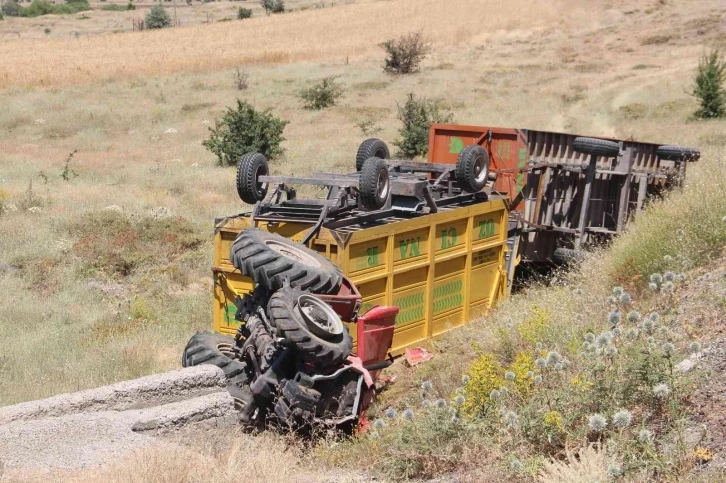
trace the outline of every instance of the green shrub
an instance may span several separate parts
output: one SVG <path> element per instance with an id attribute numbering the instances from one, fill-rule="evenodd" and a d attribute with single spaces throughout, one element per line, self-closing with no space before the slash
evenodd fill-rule
<path id="1" fill-rule="evenodd" d="M 154 5 L 147 14 L 145 18 L 145 27 L 148 29 L 157 29 L 166 28 L 171 26 L 171 19 L 170 17 L 162 5 Z"/>
<path id="2" fill-rule="evenodd" d="M 101 9 L 103 11 L 123 11 L 127 10 L 127 7 L 117 4 L 113 3 L 115 4 L 107 4 L 102 6 Z"/>
<path id="3" fill-rule="evenodd" d="M 393 74 L 407 74 L 417 72 L 421 61 L 429 54 L 431 49 L 430 44 L 426 42 L 421 32 L 414 32 L 402 36 L 397 39 L 391 39 L 382 43 L 381 46 L 387 54 L 383 68 L 385 72 Z"/>
<path id="4" fill-rule="evenodd" d="M 266 14 L 269 15 L 273 13 L 281 13 L 285 11 L 284 0 L 260 0 L 260 3 Z"/>
<path id="5" fill-rule="evenodd" d="M 300 98 L 304 101 L 304 107 L 308 109 L 320 110 L 335 105 L 337 101 L 343 94 L 343 88 L 336 83 L 337 76 L 332 76 L 321 79 L 321 81 L 307 88 L 301 90 L 299 94 Z"/>
<path id="6" fill-rule="evenodd" d="M 0 8 L 1 13 L 10 17 L 13 16 L 19 16 L 21 7 L 20 7 L 19 3 L 14 0 L 5 0 Z"/>
<path id="7" fill-rule="evenodd" d="M 282 135 L 285 127 L 289 122 L 280 119 L 272 115 L 271 110 L 259 111 L 255 110 L 253 106 L 246 102 L 238 100 L 236 109 L 228 108 L 222 119 L 217 121 L 214 127 L 210 128 L 211 134 L 210 139 L 204 141 L 203 145 L 217 156 L 220 166 L 235 165 L 241 156 L 249 152 L 259 152 L 269 158 L 273 157 L 282 153 L 280 145 L 284 139 Z"/>
<path id="8" fill-rule="evenodd" d="M 428 151 L 428 131 L 432 123 L 451 123 L 454 117 L 449 113 L 443 113 L 439 103 L 422 98 L 417 100 L 413 93 L 409 93 L 407 100 L 403 106 L 398 105 L 398 118 L 403 124 L 400 133 L 402 138 L 393 144 L 399 148 L 399 155 L 409 159 L 425 155 Z"/>
<path id="9" fill-rule="evenodd" d="M 714 49 L 701 57 L 698 68 L 693 87 L 692 94 L 700 100 L 700 108 L 693 114 L 697 118 L 705 119 L 716 118 L 720 118 L 726 116 L 726 90 L 723 85 L 726 80 L 726 62 L 722 57 L 718 49 Z"/>
<path id="10" fill-rule="evenodd" d="M 241 20 L 251 18 L 253 13 L 251 9 L 240 7 L 237 14 L 237 18 Z"/>
<path id="11" fill-rule="evenodd" d="M 20 7 L 19 16 L 31 18 L 49 14 L 72 14 L 84 11 L 87 11 L 91 9 L 87 1 L 74 1 L 63 4 L 56 5 L 51 3 L 47 0 L 33 0 L 30 6 L 26 7 Z"/>
<path id="12" fill-rule="evenodd" d="M 136 9 L 135 5 L 133 4 L 131 0 L 129 0 L 129 1 L 126 7 L 126 10 L 131 11 Z"/>

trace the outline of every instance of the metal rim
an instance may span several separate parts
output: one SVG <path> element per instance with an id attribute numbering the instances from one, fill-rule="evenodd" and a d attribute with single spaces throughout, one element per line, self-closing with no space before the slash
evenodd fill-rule
<path id="1" fill-rule="evenodd" d="M 380 171 L 378 176 L 377 191 L 379 199 L 383 200 L 387 199 L 390 186 L 390 182 L 388 174 L 388 170 L 384 168 Z"/>
<path id="2" fill-rule="evenodd" d="M 315 267 L 319 267 L 322 265 L 316 259 L 304 250 L 293 245 L 288 244 L 273 240 L 266 241 L 266 245 L 276 252 L 288 258 L 290 258 L 308 266 Z"/>
<path id="3" fill-rule="evenodd" d="M 473 169 L 476 183 L 486 183 L 487 178 L 488 174 L 488 164 L 485 156 L 478 156 L 475 161 Z"/>
<path id="4" fill-rule="evenodd" d="M 263 197 L 266 193 L 269 185 L 265 182 L 261 182 L 257 181 L 260 176 L 264 176 L 268 174 L 268 170 L 266 168 L 263 164 L 258 164 L 255 171 L 254 178 L 256 182 L 257 190 L 259 197 Z"/>
<path id="5" fill-rule="evenodd" d="M 301 294 L 298 299 L 298 306 L 302 315 L 311 331 L 322 338 L 328 339 L 343 333 L 344 329 L 343 322 L 331 307 L 319 299 L 309 294 Z"/>

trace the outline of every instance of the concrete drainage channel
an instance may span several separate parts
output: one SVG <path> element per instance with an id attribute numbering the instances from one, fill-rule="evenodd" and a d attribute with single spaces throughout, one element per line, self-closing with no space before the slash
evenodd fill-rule
<path id="1" fill-rule="evenodd" d="M 203 365 L 145 377 L 98 388 L 0 408 L 0 466 L 9 469 L 38 469 L 77 468 L 103 464 L 125 452 L 148 446 L 155 442 L 155 435 L 172 431 L 200 421 L 213 421 L 220 425 L 235 425 L 237 415 L 232 397 L 226 391 L 226 382 L 222 369 L 209 365 Z"/>

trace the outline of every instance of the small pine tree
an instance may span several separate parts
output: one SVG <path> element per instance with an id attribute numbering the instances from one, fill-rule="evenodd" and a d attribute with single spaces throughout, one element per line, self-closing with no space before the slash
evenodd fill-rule
<path id="1" fill-rule="evenodd" d="M 400 132 L 402 139 L 393 143 L 399 148 L 399 155 L 409 159 L 427 154 L 428 150 L 428 137 L 429 129 L 432 123 L 451 123 L 454 117 L 449 113 L 442 112 L 440 105 L 436 102 L 425 99 L 416 99 L 413 93 L 409 93 L 407 100 L 403 106 L 398 105 L 399 119 L 404 124 Z"/>
<path id="2" fill-rule="evenodd" d="M 253 11 L 250 9 L 242 7 L 241 6 L 238 10 L 237 18 L 241 20 L 243 19 L 247 19 L 251 17 L 252 17 Z"/>
<path id="3" fill-rule="evenodd" d="M 162 5 L 154 5 L 149 11 L 146 16 L 145 19 L 146 28 L 151 29 L 159 29 L 169 27 L 171 26 L 171 19 L 170 17 Z"/>
<path id="4" fill-rule="evenodd" d="M 699 62 L 698 70 L 694 82 L 692 94 L 700 100 L 700 108 L 693 114 L 697 118 L 705 119 L 720 118 L 726 116 L 726 90 L 723 85 L 726 80 L 726 63 L 717 48 L 708 53 L 703 55 Z"/>

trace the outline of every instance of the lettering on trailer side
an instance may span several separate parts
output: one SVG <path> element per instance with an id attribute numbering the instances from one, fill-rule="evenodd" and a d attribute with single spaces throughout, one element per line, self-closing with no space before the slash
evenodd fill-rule
<path id="1" fill-rule="evenodd" d="M 458 154 L 463 150 L 464 146 L 463 140 L 460 138 L 456 137 L 452 137 L 450 138 L 449 149 L 449 153 L 452 154 Z"/>
<path id="2" fill-rule="evenodd" d="M 481 239 L 490 237 L 494 235 L 496 230 L 496 225 L 494 219 L 490 219 L 488 220 L 483 220 L 478 223 L 478 227 L 479 229 L 478 234 L 478 238 Z"/>
<path id="3" fill-rule="evenodd" d="M 356 257 L 356 267 L 358 270 L 373 267 L 379 265 L 379 246 L 373 246 L 366 249 L 364 255 Z"/>
<path id="4" fill-rule="evenodd" d="M 441 249 L 452 247 L 456 245 L 457 239 L 457 232 L 455 227 L 450 227 L 452 228 L 442 230 L 442 236 Z"/>
<path id="5" fill-rule="evenodd" d="M 412 238 L 405 240 L 399 240 L 399 246 L 401 259 L 405 259 L 420 256 L 420 244 L 421 238 L 420 236 L 416 238 Z"/>

